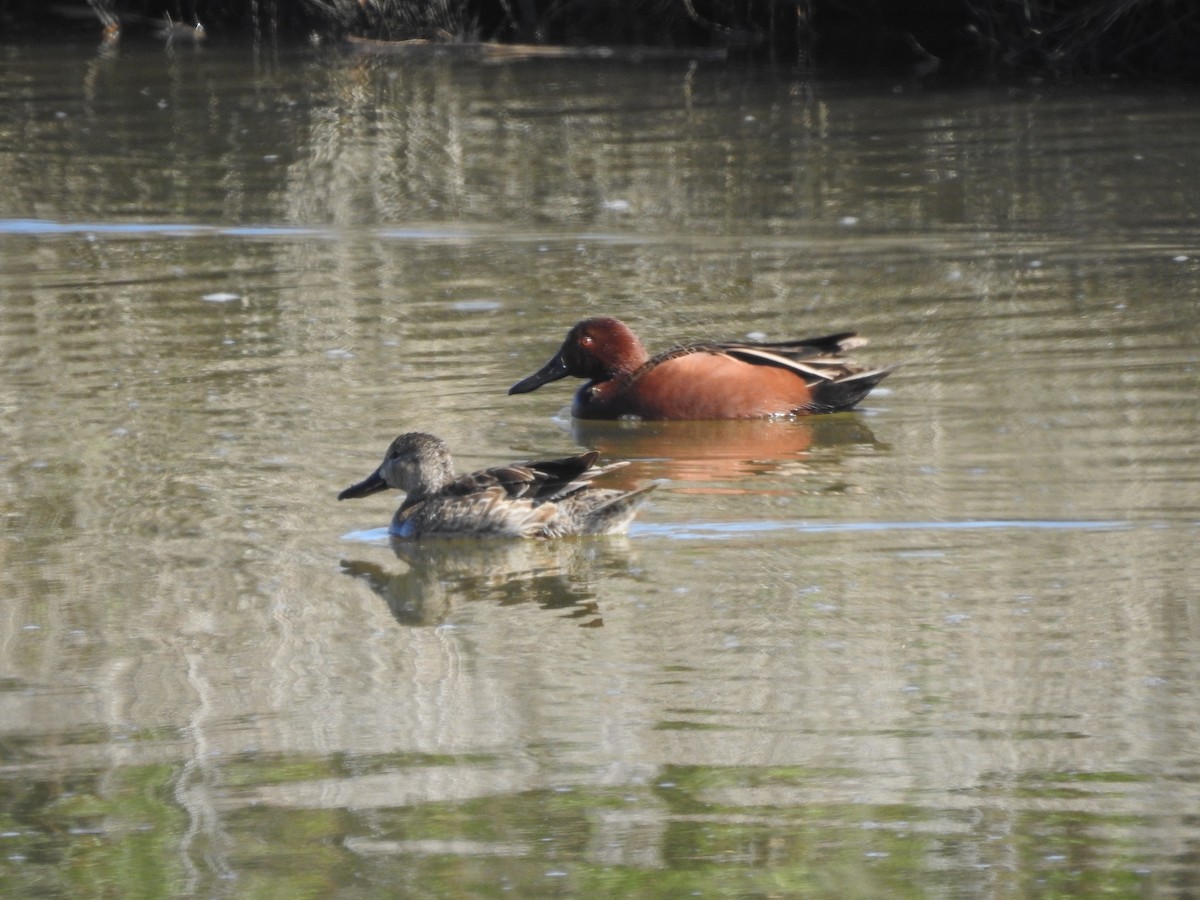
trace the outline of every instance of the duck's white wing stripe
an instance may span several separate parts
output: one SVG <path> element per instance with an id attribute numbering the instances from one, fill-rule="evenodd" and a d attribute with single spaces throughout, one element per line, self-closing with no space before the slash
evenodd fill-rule
<path id="1" fill-rule="evenodd" d="M 751 361 L 760 360 L 823 380 L 832 380 L 845 373 L 848 365 L 854 365 L 851 361 L 839 358 L 825 360 L 818 358 L 800 361 L 762 349 L 748 347 L 727 348 L 723 351 L 733 357 Z"/>

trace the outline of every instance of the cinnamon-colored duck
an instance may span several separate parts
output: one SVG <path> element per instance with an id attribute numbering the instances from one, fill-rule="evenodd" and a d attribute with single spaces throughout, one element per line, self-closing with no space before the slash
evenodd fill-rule
<path id="1" fill-rule="evenodd" d="M 569 332 L 559 351 L 543 368 L 509 388 L 509 394 L 526 393 L 567 375 L 588 379 L 575 395 L 572 411 L 575 417 L 589 419 L 738 419 L 834 412 L 854 408 L 892 369 L 866 369 L 845 358 L 843 354 L 868 342 L 851 331 L 812 339 L 770 343 L 742 342 L 701 342 L 686 344 L 650 357 L 638 338 L 625 323 L 615 318 L 597 317 L 578 322 Z"/>

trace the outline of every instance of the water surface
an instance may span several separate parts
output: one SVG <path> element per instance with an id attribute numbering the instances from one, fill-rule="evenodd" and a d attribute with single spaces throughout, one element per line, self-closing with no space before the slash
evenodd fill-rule
<path id="1" fill-rule="evenodd" d="M 1187 894 L 1196 880 L 1200 610 L 1197 606 L 1200 204 L 1200 105 L 1182 91 L 1043 87 L 949 89 L 913 82 L 807 80 L 787 72 L 676 64 L 409 65 L 313 51 L 210 47 L 7 47 L 0 51 L 0 464 L 4 611 L 0 623 L 0 883 L 5 893 L 68 896 L 104 883 L 125 894 L 727 895 L 888 896 Z M 855 327 L 871 338 L 862 360 L 903 366 L 855 413 L 778 423 L 572 423 L 566 381 L 514 398 L 504 390 L 547 360 L 575 319 L 598 312 L 626 318 L 654 349 L 694 337 L 783 339 Z M 591 447 L 632 462 L 613 483 L 664 482 L 625 539 L 393 548 L 383 534 L 394 498 L 337 504 L 336 492 L 369 472 L 394 434 L 416 428 L 446 437 L 464 468 Z"/>

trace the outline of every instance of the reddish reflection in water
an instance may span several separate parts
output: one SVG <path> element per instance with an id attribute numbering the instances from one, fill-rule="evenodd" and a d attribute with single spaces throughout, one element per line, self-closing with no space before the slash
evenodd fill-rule
<path id="1" fill-rule="evenodd" d="M 607 458 L 630 460 L 631 465 L 605 480 L 613 486 L 633 486 L 650 478 L 667 478 L 677 482 L 694 482 L 694 486 L 675 489 L 701 493 L 742 493 L 743 487 L 717 486 L 718 482 L 738 482 L 750 476 L 773 472 L 808 470 L 814 452 L 866 445 L 877 446 L 877 439 L 857 414 L 839 414 L 797 419 L 782 419 L 654 422 L 575 420 L 572 434 L 580 445 L 598 449 Z"/>

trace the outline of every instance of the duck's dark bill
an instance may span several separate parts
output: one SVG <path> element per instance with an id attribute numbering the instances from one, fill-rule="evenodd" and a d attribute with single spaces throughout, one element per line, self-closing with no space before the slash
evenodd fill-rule
<path id="1" fill-rule="evenodd" d="M 561 353 L 555 355 L 543 368 L 514 385 L 509 389 L 508 394 L 514 394 L 532 392 L 544 384 L 567 377 L 570 373 Z"/>
<path id="2" fill-rule="evenodd" d="M 365 479 L 341 491 L 337 496 L 338 500 L 361 498 L 387 489 L 387 485 L 378 470 Z"/>

